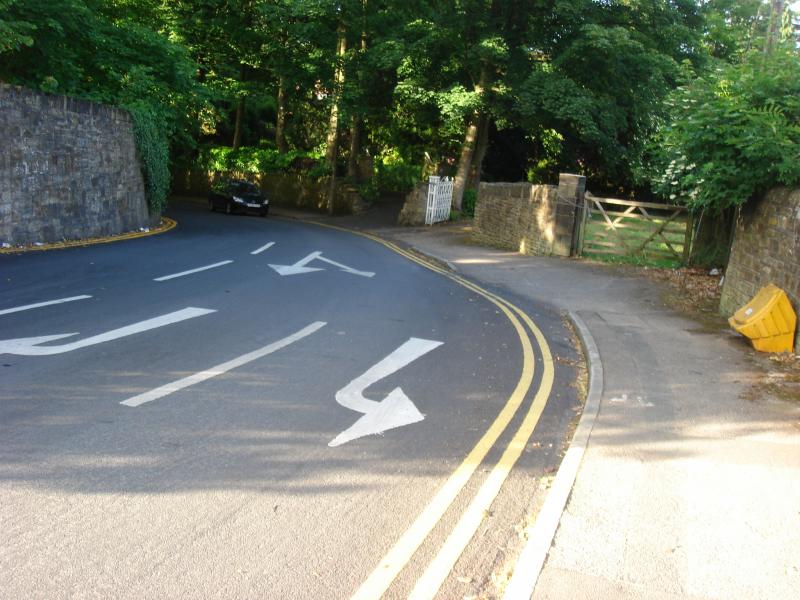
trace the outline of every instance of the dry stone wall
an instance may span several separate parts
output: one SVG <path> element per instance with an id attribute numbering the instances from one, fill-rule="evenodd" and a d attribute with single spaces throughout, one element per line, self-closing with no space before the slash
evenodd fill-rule
<path id="1" fill-rule="evenodd" d="M 0 238 L 0 242 L 13 245 L 110 235 L 150 226 L 155 219 L 148 212 L 130 118 L 126 111 L 92 102 L 60 96 L 47 95 L 18 87 L 0 84 Z"/>
<path id="2" fill-rule="evenodd" d="M 723 285 L 720 309 L 725 316 L 730 315 L 746 303 L 765 285 L 772 283 L 786 291 L 796 312 L 800 311 L 800 189 L 777 188 L 760 201 L 749 203 L 742 207 L 737 218 L 732 249 Z M 795 349 L 800 348 L 800 335 L 795 336 Z"/>
<path id="3" fill-rule="evenodd" d="M 523 254 L 552 256 L 571 256 L 574 247 L 577 209 L 584 201 L 586 178 L 580 175 L 561 173 L 559 177 L 559 186 L 537 185 L 526 183 L 480 183 L 472 239 L 477 243 L 515 251 Z"/>

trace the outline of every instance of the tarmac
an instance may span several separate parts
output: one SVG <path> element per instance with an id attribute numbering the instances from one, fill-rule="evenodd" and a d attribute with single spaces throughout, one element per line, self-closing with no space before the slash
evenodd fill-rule
<path id="1" fill-rule="evenodd" d="M 590 399 L 570 451 L 575 460 L 563 462 L 555 481 L 566 482 L 562 501 L 553 500 L 538 522 L 530 532 L 529 546 L 541 546 L 541 560 L 529 558 L 538 552 L 523 552 L 505 599 L 530 598 L 551 600 L 613 599 L 795 599 L 800 597 L 800 403 L 752 395 L 753 386 L 764 374 L 752 359 L 749 345 L 734 333 L 708 328 L 664 304 L 659 284 L 606 265 L 571 259 L 526 256 L 470 244 L 468 228 L 458 223 L 406 229 L 392 224 L 398 206 L 379 206 L 363 216 L 311 219 L 364 230 L 413 248 L 447 264 L 462 275 L 497 290 L 551 306 L 571 316 L 580 330 L 591 365 Z M 309 215 L 278 209 L 276 215 L 309 219 Z"/>

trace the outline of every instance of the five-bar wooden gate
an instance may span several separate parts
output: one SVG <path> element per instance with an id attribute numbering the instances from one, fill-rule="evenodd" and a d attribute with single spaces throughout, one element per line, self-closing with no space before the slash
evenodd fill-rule
<path id="1" fill-rule="evenodd" d="M 577 250 L 579 255 L 610 255 L 639 260 L 686 264 L 689 258 L 692 233 L 691 215 L 684 206 L 679 206 L 609 198 L 600 198 L 587 193 L 577 230 Z"/>

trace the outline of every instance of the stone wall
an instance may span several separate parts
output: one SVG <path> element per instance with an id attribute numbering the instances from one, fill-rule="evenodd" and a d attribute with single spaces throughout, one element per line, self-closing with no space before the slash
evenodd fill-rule
<path id="1" fill-rule="evenodd" d="M 417 184 L 406 196 L 404 204 L 398 216 L 398 224 L 406 226 L 415 226 L 424 225 L 426 216 L 427 206 L 427 196 L 429 185 L 428 181 Z"/>
<path id="2" fill-rule="evenodd" d="M 138 229 L 152 224 L 145 200 L 143 180 L 138 162 L 130 117 L 126 111 L 91 102 L 60 96 L 47 95 L 0 83 L 0 242 L 13 245 L 110 235 Z"/>
<path id="3" fill-rule="evenodd" d="M 519 252 L 523 254 L 542 255 L 571 256 L 576 220 L 576 206 L 582 202 L 585 191 L 585 177 L 561 173 L 558 186 L 536 185 L 525 183 L 480 183 L 472 240 L 477 243 Z"/>
<path id="4" fill-rule="evenodd" d="M 772 283 L 786 291 L 796 312 L 800 309 L 800 189 L 779 188 L 772 191 L 762 200 L 748 203 L 742 207 L 736 221 L 733 244 L 723 286 L 720 310 L 727 317 L 745 304 L 765 285 Z M 800 348 L 800 335 L 796 335 L 795 348 Z"/>
<path id="5" fill-rule="evenodd" d="M 191 170 L 174 172 L 172 179 L 172 192 L 177 195 L 205 197 L 209 193 L 212 184 L 216 179 L 230 177 L 246 179 L 257 183 L 268 197 L 272 205 L 324 212 L 327 208 L 327 195 L 329 178 L 313 179 L 294 173 L 264 173 L 260 174 L 222 173 Z M 352 186 L 338 185 L 333 212 L 340 214 L 356 214 L 364 210 L 367 206 Z"/>

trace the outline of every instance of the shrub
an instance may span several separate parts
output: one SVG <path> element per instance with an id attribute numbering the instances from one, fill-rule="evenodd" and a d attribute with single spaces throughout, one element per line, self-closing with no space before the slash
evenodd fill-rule
<path id="1" fill-rule="evenodd" d="M 315 163 L 315 157 L 311 153 L 296 151 L 281 153 L 277 150 L 270 148 L 242 147 L 234 151 L 231 147 L 216 146 L 202 149 L 196 163 L 197 167 L 208 171 L 225 172 L 233 171 L 252 174 L 265 173 L 284 172 L 291 171 L 296 162 L 304 162 L 297 159 L 310 159 L 311 164 Z"/>
<path id="2" fill-rule="evenodd" d="M 672 113 L 671 119 L 661 127 L 651 148 L 651 160 L 648 176 L 655 192 L 671 201 L 683 202 L 695 210 L 706 209 L 715 212 L 738 205 L 778 184 L 791 185 L 800 182 L 800 56 L 778 51 L 771 55 L 750 55 L 742 64 L 725 65 L 675 91 L 668 100 Z"/>
<path id="3" fill-rule="evenodd" d="M 473 189 L 469 189 L 464 191 L 462 198 L 462 203 L 461 210 L 462 214 L 468 217 L 473 218 L 475 214 L 475 209 L 477 198 L 477 190 Z"/>

